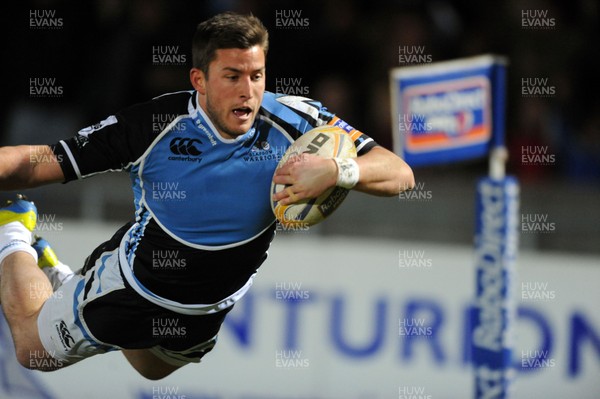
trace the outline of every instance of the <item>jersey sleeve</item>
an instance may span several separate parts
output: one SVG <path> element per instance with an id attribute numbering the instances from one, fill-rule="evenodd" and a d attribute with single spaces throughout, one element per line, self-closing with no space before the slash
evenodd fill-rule
<path id="1" fill-rule="evenodd" d="M 332 118 L 328 120 L 325 124 L 339 127 L 346 131 L 350 136 L 354 142 L 358 155 L 363 155 L 370 151 L 374 147 L 378 145 L 372 138 L 360 131 L 354 128 L 350 125 L 338 117 L 332 114 Z"/>
<path id="2" fill-rule="evenodd" d="M 88 177 L 98 173 L 113 171 L 121 171 L 129 168 L 145 151 L 151 141 L 154 134 L 152 127 L 150 102 L 135 105 L 107 118 L 96 124 L 80 130 L 75 136 L 61 141 L 51 146 L 58 159 L 65 177 L 65 182 Z"/>
<path id="3" fill-rule="evenodd" d="M 337 116 L 331 112 L 319 102 L 305 97 L 281 95 L 277 95 L 276 100 L 290 108 L 294 112 L 295 116 L 300 118 L 300 123 L 295 124 L 300 134 L 306 133 L 313 128 L 325 125 L 330 125 L 339 127 L 345 130 L 353 140 L 359 156 L 367 153 L 374 147 L 379 145 L 373 139 L 364 133 L 354 128 Z"/>

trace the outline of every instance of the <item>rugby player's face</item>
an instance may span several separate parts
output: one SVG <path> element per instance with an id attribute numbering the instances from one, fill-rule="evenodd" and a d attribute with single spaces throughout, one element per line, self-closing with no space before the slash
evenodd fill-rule
<path id="1" fill-rule="evenodd" d="M 225 138 L 234 138 L 245 133 L 251 128 L 262 101 L 265 88 L 265 57 L 263 48 L 257 45 L 247 49 L 220 49 L 216 51 L 215 59 L 210 63 L 207 77 L 202 74 L 204 78 L 204 90 L 198 90 L 200 94 L 200 103 L 219 132 Z"/>

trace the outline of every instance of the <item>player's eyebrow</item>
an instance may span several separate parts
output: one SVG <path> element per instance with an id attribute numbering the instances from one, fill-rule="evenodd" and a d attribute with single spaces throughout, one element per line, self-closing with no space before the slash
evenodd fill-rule
<path id="1" fill-rule="evenodd" d="M 223 66 L 222 71 L 229 71 L 234 73 L 238 73 L 241 74 L 245 72 L 241 70 L 233 67 L 224 67 Z M 264 72 L 265 68 L 266 67 L 261 67 L 259 68 L 254 70 L 250 73 Z"/>

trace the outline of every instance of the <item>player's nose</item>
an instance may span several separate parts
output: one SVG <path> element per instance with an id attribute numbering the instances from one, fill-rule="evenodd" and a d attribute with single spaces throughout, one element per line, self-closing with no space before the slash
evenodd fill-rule
<path id="1" fill-rule="evenodd" d="M 239 89 L 239 94 L 241 98 L 248 99 L 252 97 L 252 81 L 250 77 L 245 77 L 240 80 Z"/>

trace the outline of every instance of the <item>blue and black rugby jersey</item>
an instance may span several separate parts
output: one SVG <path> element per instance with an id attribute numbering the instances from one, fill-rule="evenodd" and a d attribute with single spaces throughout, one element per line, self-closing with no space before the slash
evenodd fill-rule
<path id="1" fill-rule="evenodd" d="M 275 221 L 270 204 L 270 185 L 277 164 L 289 146 L 302 134 L 317 126 L 328 124 L 342 127 L 352 136 L 360 156 L 377 144 L 366 135 L 352 128 L 317 102 L 307 98 L 265 92 L 262 104 L 252 128 L 246 133 L 233 139 L 223 139 L 198 103 L 196 91 L 184 91 L 164 95 L 147 102 L 130 107 L 78 132 L 76 136 L 59 142 L 53 148 L 67 181 L 85 178 L 108 171 L 129 171 L 132 183 L 136 213 L 134 226 L 126 249 L 128 261 L 136 277 L 144 287 L 160 296 L 184 303 L 205 303 L 223 298 L 243 286 L 264 260 L 273 234 Z"/>

